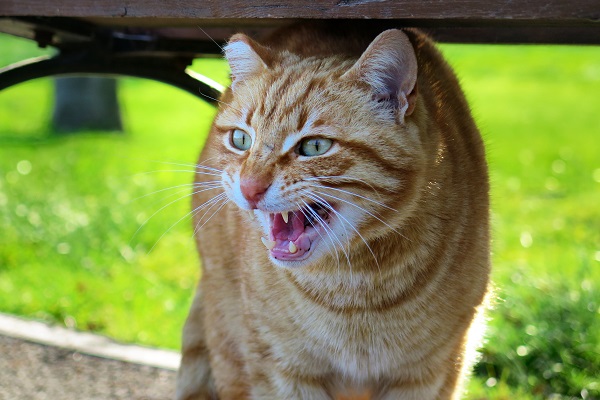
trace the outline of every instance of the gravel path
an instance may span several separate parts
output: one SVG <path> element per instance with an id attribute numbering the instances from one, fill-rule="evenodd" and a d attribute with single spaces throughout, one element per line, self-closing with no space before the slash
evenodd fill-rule
<path id="1" fill-rule="evenodd" d="M 82 400 L 89 399 L 100 400 L 109 399 L 148 400 L 173 399 L 176 373 L 173 371 L 85 355 L 77 352 L 56 347 L 37 344 L 18 339 L 0 336 L 0 400 Z"/>

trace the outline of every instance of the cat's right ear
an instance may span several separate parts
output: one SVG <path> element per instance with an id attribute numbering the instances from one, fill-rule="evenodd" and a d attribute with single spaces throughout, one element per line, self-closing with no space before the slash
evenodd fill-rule
<path id="1" fill-rule="evenodd" d="M 225 57 L 229 64 L 231 72 L 231 87 L 234 91 L 236 85 L 252 76 L 260 73 L 268 68 L 266 63 L 263 58 L 266 54 L 268 50 L 264 47 L 260 45 L 244 34 L 237 34 L 232 36 L 228 44 L 224 47 Z"/>
<path id="2" fill-rule="evenodd" d="M 413 112 L 416 103 L 417 63 L 415 52 L 410 41 L 405 33 L 397 29 L 393 29 L 382 32 L 374 39 L 355 64 L 344 74 L 345 78 L 358 80 L 368 84 L 373 92 L 373 99 L 395 109 L 397 121 L 403 123 L 405 117 Z"/>

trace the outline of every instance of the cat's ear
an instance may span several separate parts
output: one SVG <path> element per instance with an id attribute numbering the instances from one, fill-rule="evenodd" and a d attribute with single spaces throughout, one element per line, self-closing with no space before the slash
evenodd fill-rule
<path id="1" fill-rule="evenodd" d="M 255 75 L 268 68 L 267 64 L 263 58 L 269 50 L 260 45 L 244 34 L 235 34 L 224 48 L 225 57 L 230 66 L 232 83 L 231 87 L 234 91 L 236 85 L 254 75 Z"/>
<path id="2" fill-rule="evenodd" d="M 405 115 L 410 115 L 414 109 L 416 101 L 417 61 L 414 50 L 406 34 L 400 30 L 394 29 L 383 32 L 374 39 L 355 64 L 343 76 L 347 78 L 359 80 L 368 84 L 373 89 L 373 99 L 379 102 L 384 102 L 387 106 L 391 105 L 396 109 L 398 120 L 403 123 Z"/>

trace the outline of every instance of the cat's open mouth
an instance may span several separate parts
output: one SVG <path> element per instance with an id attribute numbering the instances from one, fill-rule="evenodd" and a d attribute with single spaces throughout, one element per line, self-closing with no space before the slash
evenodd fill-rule
<path id="1" fill-rule="evenodd" d="M 314 242 L 320 238 L 325 230 L 325 226 L 331 222 L 331 213 L 321 206 L 317 204 L 311 204 L 298 210 L 279 213 L 269 214 L 270 230 L 269 239 L 262 238 L 264 244 L 270 252 L 271 256 L 278 260 L 285 261 L 300 261 L 308 258 Z"/>

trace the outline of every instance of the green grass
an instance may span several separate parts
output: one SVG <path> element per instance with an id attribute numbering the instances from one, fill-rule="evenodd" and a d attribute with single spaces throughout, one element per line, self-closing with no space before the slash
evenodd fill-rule
<path id="1" fill-rule="evenodd" d="M 127 134 L 87 132 L 70 136 L 56 136 L 50 129 L 52 81 L 44 79 L 23 84 L 0 93 L 0 278 L 0 310 L 106 334 L 124 341 L 178 348 L 181 328 L 200 271 L 190 225 L 186 220 L 170 228 L 189 211 L 189 201 L 185 198 L 153 215 L 169 202 L 183 197 L 184 193 L 170 197 L 173 192 L 160 192 L 163 188 L 191 183 L 192 175 L 187 168 L 158 162 L 194 163 L 215 113 L 214 108 L 186 93 L 162 84 L 134 79 L 123 79 L 120 83 L 120 94 Z M 0 65 L 37 54 L 37 49 L 29 43 L 3 37 L 0 48 L 14 48 L 17 55 L 12 59 L 0 60 Z M 213 78 L 223 81 L 227 74 L 219 60 L 204 60 L 195 67 L 213 71 Z"/>
<path id="2" fill-rule="evenodd" d="M 600 48 L 545 47 L 444 46 L 444 52 L 458 71 L 487 143 L 492 185 L 493 219 L 494 281 L 497 287 L 498 301 L 492 312 L 488 340 L 476 372 L 480 379 L 475 381 L 471 390 L 474 398 L 548 398 L 600 398 L 600 294 L 600 159 L 597 144 L 600 132 Z"/>
<path id="3" fill-rule="evenodd" d="M 86 133 L 59 138 L 48 129 L 53 86 L 48 79 L 27 83 L 0 93 L 0 311 L 41 319 L 106 334 L 121 340 L 178 349 L 180 332 L 199 272 L 189 221 L 171 226 L 188 212 L 189 202 L 186 198 L 161 210 L 164 205 L 184 195 L 169 197 L 170 191 L 147 194 L 191 182 L 191 173 L 164 171 L 186 169 L 155 161 L 193 163 L 204 140 L 214 109 L 185 93 L 158 83 L 122 78 L 120 92 L 127 134 Z M 497 46 L 468 46 L 446 45 L 442 49 L 459 74 L 488 147 L 493 201 L 493 276 L 498 299 L 492 312 L 487 342 L 470 387 L 469 399 L 600 399 L 600 162 L 598 142 L 600 138 L 600 47 Z M 0 36 L 0 65 L 38 53 L 31 44 Z M 205 60 L 194 67 L 223 82 L 227 72 L 218 60 Z"/>

